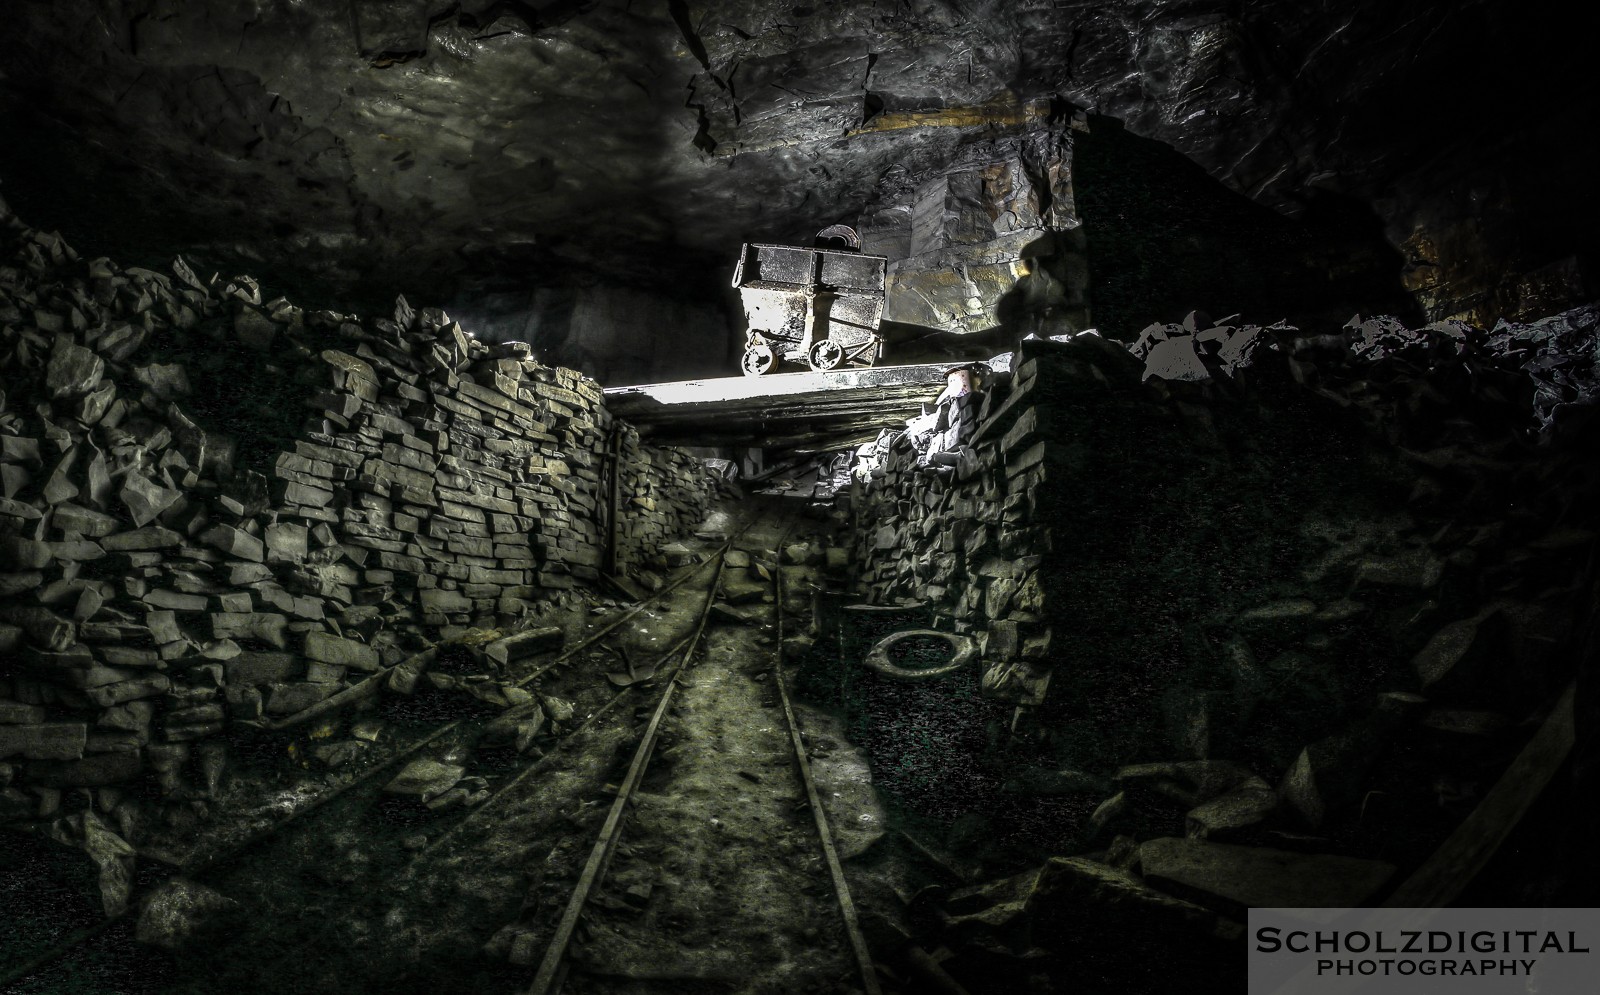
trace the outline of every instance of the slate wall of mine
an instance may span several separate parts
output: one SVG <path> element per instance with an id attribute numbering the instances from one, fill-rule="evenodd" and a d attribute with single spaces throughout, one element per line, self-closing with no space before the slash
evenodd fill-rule
<path id="1" fill-rule="evenodd" d="M 116 789 L 152 773 L 168 802 L 207 797 L 222 772 L 220 736 L 231 719 L 278 719 L 308 708 L 423 646 L 426 625 L 492 624 L 600 576 L 616 471 L 619 570 L 638 564 L 703 518 L 712 492 L 697 459 L 640 444 L 634 429 L 611 418 L 594 381 L 535 363 L 517 345 L 484 346 L 437 310 L 414 311 L 401 302 L 392 318 L 367 320 L 267 301 L 249 278 L 202 280 L 179 260 L 174 275 L 80 258 L 57 236 L 28 229 L 0 204 L 0 796 L 0 820 L 51 815 L 65 790 L 91 788 L 106 818 L 127 822 L 141 809 Z"/>
<path id="2" fill-rule="evenodd" d="M 1138 361 L 1120 346 L 1089 335 L 1072 346 L 1030 341 L 1023 344 L 1016 369 L 971 399 L 979 405 L 977 424 L 967 445 L 973 458 L 950 480 L 941 480 L 915 468 L 916 454 L 902 436 L 881 463 L 883 472 L 856 487 L 857 521 L 877 524 L 858 531 L 859 579 L 872 602 L 887 604 L 903 599 L 930 603 L 959 630 L 974 633 L 982 648 L 984 692 L 1021 705 L 1042 704 L 1048 688 L 1062 602 L 1071 599 L 1072 580 L 1060 567 L 1075 558 L 1088 557 L 1099 544 L 1081 514 L 1074 515 L 1073 489 L 1083 490 L 1084 477 L 1113 473 L 1127 446 L 1127 419 L 1150 408 L 1148 398 L 1140 399 Z"/>

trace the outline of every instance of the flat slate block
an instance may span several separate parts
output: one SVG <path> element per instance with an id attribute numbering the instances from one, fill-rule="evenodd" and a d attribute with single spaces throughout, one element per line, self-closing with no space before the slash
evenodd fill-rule
<path id="1" fill-rule="evenodd" d="M 246 650 L 223 663 L 225 678 L 228 685 L 254 685 L 286 681 L 299 675 L 302 669 L 301 663 L 294 655 L 284 652 L 267 652 Z"/>
<path id="2" fill-rule="evenodd" d="M 540 653 L 560 649 L 563 643 L 563 629 L 553 626 L 526 630 L 488 644 L 485 651 L 491 660 L 503 665 Z"/>
<path id="3" fill-rule="evenodd" d="M 15 756 L 37 760 L 74 760 L 82 757 L 87 738 L 87 726 L 83 723 L 42 723 L 23 725 L 0 725 L 0 758 Z"/>
<path id="4" fill-rule="evenodd" d="M 0 724 L 34 724 L 41 723 L 46 715 L 43 707 L 9 700 L 0 700 Z"/>
<path id="5" fill-rule="evenodd" d="M 270 613 L 215 613 L 211 615 L 213 638 L 220 639 L 252 638 L 261 640 L 279 649 L 287 649 L 285 630 L 288 621 L 284 616 Z"/>
<path id="6" fill-rule="evenodd" d="M 59 504 L 55 506 L 51 524 L 64 533 L 76 533 L 87 538 L 99 538 L 108 535 L 118 527 L 119 521 L 112 516 L 68 502 Z"/>
<path id="7" fill-rule="evenodd" d="M 265 547 L 260 539 L 234 527 L 218 524 L 200 535 L 200 541 L 231 556 L 248 561 L 261 562 L 265 556 Z"/>
<path id="8" fill-rule="evenodd" d="M 419 591 L 419 600 L 424 611 L 429 611 L 449 613 L 454 612 L 471 612 L 473 603 L 458 591 L 435 588 Z"/>
<path id="9" fill-rule="evenodd" d="M 285 715 L 304 710 L 332 695 L 337 689 L 335 685 L 307 682 L 271 684 L 265 702 L 265 711 L 270 714 Z"/>
<path id="10" fill-rule="evenodd" d="M 147 605 L 156 609 L 191 612 L 204 611 L 208 604 L 208 598 L 202 595 L 185 594 L 164 589 L 157 589 L 148 592 L 140 599 Z"/>
<path id="11" fill-rule="evenodd" d="M 1145 880 L 1160 886 L 1172 886 L 1203 903 L 1207 897 L 1234 911 L 1241 907 L 1353 907 L 1363 905 L 1395 873 L 1395 866 L 1383 862 L 1324 854 L 1306 854 L 1268 848 L 1216 843 L 1194 839 L 1160 838 L 1141 843 L 1139 857 Z"/>
<path id="12" fill-rule="evenodd" d="M 321 631 L 306 632 L 305 643 L 305 655 L 312 660 L 332 665 L 348 667 L 365 671 L 376 671 L 380 664 L 379 654 L 375 648 L 354 640 L 343 638 Z"/>
<path id="13" fill-rule="evenodd" d="M 25 571 L 40 569 L 53 564 L 53 555 L 50 543 L 14 536 L 0 537 L 0 565 L 12 570 Z"/>
<path id="14" fill-rule="evenodd" d="M 148 526 L 107 536 L 101 540 L 100 545 L 108 552 L 124 552 L 145 551 L 176 547 L 182 544 L 182 537 L 175 531 L 159 526 Z"/>
<path id="15" fill-rule="evenodd" d="M 383 789 L 387 793 L 427 798 L 439 795 L 453 787 L 465 773 L 465 769 L 460 766 L 443 763 L 432 759 L 422 758 L 411 762 L 396 775 Z"/>

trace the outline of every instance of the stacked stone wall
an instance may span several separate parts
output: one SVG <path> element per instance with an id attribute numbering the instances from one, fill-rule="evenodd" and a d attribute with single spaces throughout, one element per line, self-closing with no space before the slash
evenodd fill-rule
<path id="1" fill-rule="evenodd" d="M 412 310 L 402 299 L 392 317 L 365 320 L 264 299 L 252 279 L 202 279 L 180 260 L 170 274 L 80 259 L 59 236 L 29 230 L 0 205 L 0 761 L 0 819 L 50 816 L 78 788 L 108 817 L 127 822 L 143 810 L 118 788 L 151 777 L 167 803 L 197 802 L 215 790 L 224 765 L 222 737 L 231 721 L 281 721 L 423 648 L 441 626 L 506 624 L 567 589 L 597 580 L 606 567 L 613 502 L 618 510 L 615 557 L 619 569 L 649 564 L 658 547 L 704 518 L 713 490 L 697 459 L 648 446 L 606 411 L 598 385 L 572 371 L 542 366 L 517 344 L 487 347 L 437 309 Z"/>
<path id="2" fill-rule="evenodd" d="M 1124 403 L 1111 395 L 1138 392 L 1138 363 L 1121 347 L 1089 335 L 1072 347 L 1046 342 L 1026 342 L 1015 372 L 999 377 L 981 392 L 952 402 L 978 405 L 976 424 L 969 438 L 957 440 L 965 451 L 959 464 L 942 473 L 921 467 L 908 435 L 898 437 L 873 473 L 854 490 L 859 578 L 865 594 L 876 603 L 927 602 L 958 631 L 975 634 L 983 653 L 985 691 L 1023 706 L 1041 704 L 1048 688 L 1062 589 L 1058 565 L 1081 537 L 1071 495 L 1094 456 L 1091 437 L 1102 436 L 1103 453 L 1120 447 L 1117 427 L 1094 416 L 1078 418 L 1089 406 Z"/>

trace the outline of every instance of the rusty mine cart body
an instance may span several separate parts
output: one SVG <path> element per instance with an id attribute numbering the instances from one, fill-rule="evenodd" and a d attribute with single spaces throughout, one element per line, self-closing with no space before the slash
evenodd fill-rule
<path id="1" fill-rule="evenodd" d="M 824 371 L 843 366 L 871 366 L 881 357 L 883 344 L 879 329 L 885 303 L 886 257 L 859 253 L 860 239 L 853 230 L 840 224 L 819 232 L 818 242 L 832 241 L 849 248 L 817 248 L 745 243 L 732 282 L 742 296 L 748 330 L 741 366 L 746 375 L 757 376 L 773 371 L 781 362 L 806 363 L 813 370 Z"/>

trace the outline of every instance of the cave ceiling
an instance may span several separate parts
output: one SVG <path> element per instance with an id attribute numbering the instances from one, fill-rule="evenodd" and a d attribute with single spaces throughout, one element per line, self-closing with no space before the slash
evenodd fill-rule
<path id="1" fill-rule="evenodd" d="M 902 189 L 987 133 L 1027 130 L 1082 110 L 1173 147 L 1235 191 L 1291 215 L 1322 191 L 1367 204 L 1401 242 L 1430 190 L 1481 182 L 1484 165 L 1557 154 L 1593 109 L 1593 75 L 1559 54 L 1560 30 L 1526 4 L 1393 2 L 1321 3 L 1021 0 L 878 2 L 505 2 L 417 0 L 266 0 L 196 3 L 167 0 L 26 0 L 7 6 L 8 40 L 0 51 L 0 123 L 11 138 L 0 153 L 0 190 L 39 225 L 89 233 L 122 258 L 179 250 L 313 288 L 388 296 L 400 290 L 447 296 L 463 286 L 538 284 L 575 275 L 658 285 L 722 276 L 741 240 L 797 240 Z"/>

